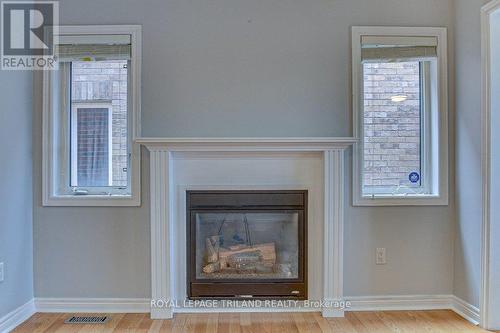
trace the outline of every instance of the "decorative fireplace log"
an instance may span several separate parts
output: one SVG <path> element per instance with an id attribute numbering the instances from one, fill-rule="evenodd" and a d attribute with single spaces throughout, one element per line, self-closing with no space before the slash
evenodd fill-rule
<path id="1" fill-rule="evenodd" d="M 219 236 L 212 236 L 208 238 L 206 238 L 206 244 L 207 262 L 210 263 L 214 263 L 218 261 L 219 257 Z"/>
<path id="2" fill-rule="evenodd" d="M 239 253 L 231 255 L 228 259 L 228 263 L 230 267 L 240 270 L 254 270 L 255 272 L 255 267 L 257 263 L 263 260 L 260 250 L 255 250 L 257 251 Z"/>
<path id="3" fill-rule="evenodd" d="M 233 250 L 224 248 L 219 248 L 219 257 L 220 269 L 223 270 L 226 268 L 230 267 L 229 261 L 231 256 L 238 254 L 259 251 L 262 258 L 262 262 L 267 266 L 273 266 L 276 262 L 276 258 L 275 243 L 264 243 L 262 244 L 256 244 L 252 246 L 243 247 L 239 247 L 237 250 Z"/>
<path id="4" fill-rule="evenodd" d="M 217 262 L 211 263 L 203 267 L 203 272 L 208 274 L 216 272 L 220 270 L 220 264 L 217 260 Z"/>

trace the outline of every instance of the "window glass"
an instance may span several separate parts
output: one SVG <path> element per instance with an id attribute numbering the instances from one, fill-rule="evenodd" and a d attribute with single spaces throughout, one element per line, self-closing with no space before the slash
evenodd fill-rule
<path id="1" fill-rule="evenodd" d="M 77 142 L 76 157 L 77 161 L 76 166 L 76 182 L 72 183 L 72 186 L 109 186 L 110 182 L 109 161 L 109 141 L 110 137 L 108 129 L 109 125 L 109 109 L 105 108 L 77 107 L 74 115 L 76 118 L 76 138 Z"/>
<path id="2" fill-rule="evenodd" d="M 399 62 L 363 62 L 364 120 L 363 147 L 364 151 L 363 170 L 363 191 L 365 195 L 376 193 L 383 193 L 388 194 L 406 192 L 419 188 L 423 185 L 422 172 L 422 110 L 421 63 L 417 61 L 403 61 Z"/>
<path id="3" fill-rule="evenodd" d="M 104 61 L 71 61 L 71 68 L 71 141 L 71 155 L 72 159 L 71 168 L 71 186 L 85 187 L 90 186 L 105 186 L 124 187 L 128 186 L 129 153 L 127 108 L 128 100 L 128 60 L 106 60 Z"/>

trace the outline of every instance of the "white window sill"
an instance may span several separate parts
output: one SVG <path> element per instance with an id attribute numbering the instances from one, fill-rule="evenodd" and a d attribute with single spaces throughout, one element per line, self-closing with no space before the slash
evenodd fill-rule
<path id="1" fill-rule="evenodd" d="M 396 196 L 390 195 L 385 196 L 383 195 L 379 195 L 374 197 L 369 196 L 357 197 L 353 197 L 353 206 L 448 206 L 448 196 L 428 195 L 400 195 Z"/>
<path id="2" fill-rule="evenodd" d="M 107 207 L 120 206 L 118 207 L 131 206 L 136 207 L 141 205 L 140 196 L 128 195 L 59 195 L 57 196 L 51 196 L 43 199 L 43 206 L 64 207 L 64 206 L 81 207 Z"/>

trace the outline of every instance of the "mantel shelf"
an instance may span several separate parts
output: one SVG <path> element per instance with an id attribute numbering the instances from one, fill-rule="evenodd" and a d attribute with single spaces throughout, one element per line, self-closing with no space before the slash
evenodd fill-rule
<path id="1" fill-rule="evenodd" d="M 134 142 L 144 145 L 150 150 L 190 151 L 322 151 L 336 149 L 345 149 L 358 141 L 358 139 L 351 137 L 284 137 L 262 138 L 256 137 L 252 138 L 246 137 L 222 138 L 209 137 L 193 138 L 165 138 L 137 138 Z"/>

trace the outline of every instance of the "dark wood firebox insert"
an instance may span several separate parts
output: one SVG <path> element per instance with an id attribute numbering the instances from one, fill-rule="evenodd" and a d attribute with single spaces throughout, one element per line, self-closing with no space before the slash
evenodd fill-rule
<path id="1" fill-rule="evenodd" d="M 259 191 L 187 191 L 187 289 L 189 299 L 210 298 L 289 298 L 299 300 L 307 299 L 307 206 L 308 194 L 307 190 Z"/>

